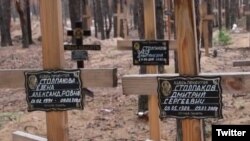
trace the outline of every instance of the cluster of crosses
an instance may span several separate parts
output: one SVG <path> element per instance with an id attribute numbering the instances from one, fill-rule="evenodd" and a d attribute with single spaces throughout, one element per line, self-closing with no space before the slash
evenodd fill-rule
<path id="1" fill-rule="evenodd" d="M 149 113 L 150 139 L 156 141 L 160 141 L 160 118 L 177 118 L 182 126 L 181 133 L 181 140 L 190 141 L 201 141 L 203 129 L 201 125 L 203 118 L 222 118 L 222 90 L 225 92 L 249 92 L 249 73 L 227 73 L 203 74 L 199 72 L 199 50 L 197 47 L 197 40 L 194 11 L 194 4 L 193 0 L 175 0 L 175 16 L 177 31 L 177 41 L 164 41 L 156 40 L 155 5 L 155 0 L 144 0 L 145 30 L 145 40 L 126 41 L 122 41 L 117 45 L 122 49 L 129 49 L 133 51 L 133 61 L 134 65 L 146 65 L 147 74 L 143 75 L 127 75 L 122 77 L 123 94 L 128 95 L 149 95 Z M 74 109 L 83 109 L 84 101 L 84 95 L 83 88 L 92 87 L 117 87 L 117 68 L 101 69 L 81 69 L 65 70 L 63 64 L 64 60 L 63 57 L 64 50 L 100 50 L 100 45 L 83 45 L 82 37 L 90 34 L 87 32 L 83 32 L 81 23 L 76 23 L 76 28 L 67 33 L 75 38 L 73 44 L 65 45 L 63 50 L 62 36 L 63 34 L 62 28 L 61 11 L 61 0 L 40 0 L 41 18 L 41 26 L 43 39 L 42 43 L 43 53 L 43 66 L 44 70 L 0 70 L 0 88 L 21 88 L 25 82 L 28 107 L 28 111 L 45 111 L 47 124 L 47 137 L 48 141 L 68 141 L 68 123 L 67 110 Z M 168 56 L 169 49 L 177 50 L 178 54 L 178 60 L 179 74 L 157 74 L 157 65 L 168 65 L 169 61 Z M 16 140 L 27 138 L 18 132 L 14 136 Z"/>

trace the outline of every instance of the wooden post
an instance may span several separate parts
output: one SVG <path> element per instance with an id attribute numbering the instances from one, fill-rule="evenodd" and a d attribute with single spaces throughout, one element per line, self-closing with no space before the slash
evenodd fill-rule
<path id="1" fill-rule="evenodd" d="M 195 19 L 194 6 L 194 1 L 192 0 L 175 0 L 175 16 L 177 31 L 177 49 L 179 65 L 179 71 L 180 75 L 186 75 L 191 76 L 198 75 L 199 70 L 198 63 L 199 65 L 198 58 L 197 38 L 196 31 Z M 201 141 L 202 131 L 201 124 L 201 120 L 197 119 L 185 119 L 180 122 L 182 127 L 181 131 L 182 132 L 177 134 L 178 141 Z"/>
<path id="2" fill-rule="evenodd" d="M 148 100 L 149 108 L 149 117 L 150 135 L 150 139 L 156 141 L 160 141 L 160 133 L 159 116 L 158 99 L 157 95 L 150 95 Z M 145 39 L 148 40 L 155 40 L 156 38 L 156 22 L 155 15 L 155 0 L 144 0 L 144 15 L 145 33 Z M 157 66 L 146 66 L 146 73 L 147 73 L 151 74 L 159 72 L 157 70 Z"/>
<path id="3" fill-rule="evenodd" d="M 213 20 L 214 16 L 213 18 L 213 15 L 209 15 L 207 14 L 208 12 L 207 8 L 208 4 L 207 1 L 203 0 L 201 3 L 200 9 L 201 21 L 200 25 L 201 27 L 200 26 L 201 35 L 203 36 L 205 51 L 205 56 L 209 56 L 209 35 L 208 22 L 209 20 Z"/>
<path id="4" fill-rule="evenodd" d="M 63 67 L 63 34 L 62 19 L 61 0 L 41 0 L 40 2 L 41 18 L 41 30 L 43 38 L 42 42 L 43 52 L 43 65 L 44 69 L 62 69 Z M 68 119 L 67 112 L 47 112 L 46 114 L 47 126 L 47 135 L 48 141 L 68 141 Z"/>

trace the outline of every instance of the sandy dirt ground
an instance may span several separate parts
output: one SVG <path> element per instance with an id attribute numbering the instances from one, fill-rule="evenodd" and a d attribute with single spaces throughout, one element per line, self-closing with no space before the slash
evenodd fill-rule
<path id="1" fill-rule="evenodd" d="M 119 39 L 110 39 L 102 41 L 92 37 L 84 40 L 85 43 L 101 42 L 102 50 L 97 52 L 93 51 L 89 51 L 89 60 L 85 62 L 86 68 L 110 68 L 114 67 L 118 68 L 118 87 L 114 88 L 88 88 L 94 92 L 93 98 L 87 96 L 85 102 L 85 107 L 83 111 L 76 110 L 68 111 L 69 120 L 68 124 L 70 141 L 146 141 L 149 137 L 149 128 L 147 119 L 138 119 L 136 114 L 137 108 L 138 96 L 126 96 L 122 94 L 121 77 L 126 74 L 138 74 L 139 68 L 132 65 L 132 55 L 131 51 L 120 51 L 116 49 L 116 41 Z M 46 137 L 46 121 L 44 112 L 27 112 L 27 105 L 25 99 L 25 94 L 24 89 L 0 89 L 0 141 L 12 141 L 11 133 L 18 130 Z M 250 49 L 245 48 L 249 46 L 249 33 L 232 33 L 232 44 L 225 46 L 215 46 L 211 48 L 209 57 L 204 57 L 204 51 L 202 48 L 201 63 L 201 68 L 202 72 L 235 72 L 250 71 L 250 67 L 232 67 L 233 60 L 246 60 L 250 57 L 249 53 Z M 42 47 L 37 39 L 39 36 L 39 30 L 33 36 L 35 43 L 27 49 L 22 48 L 20 42 L 20 33 L 19 28 L 12 28 L 12 32 L 14 36 L 14 46 L 5 48 L 0 48 L 0 69 L 20 69 L 29 68 L 42 69 Z M 248 108 L 250 105 L 250 94 L 223 93 L 223 119 L 205 119 L 205 136 L 208 141 L 211 141 L 211 124 L 250 124 L 250 113 Z M 161 135 L 162 141 L 174 141 L 176 133 L 176 119 L 165 119 L 161 121 Z M 71 60 L 71 52 L 65 52 L 65 68 L 76 68 L 76 63 Z M 170 65 L 165 67 L 167 73 L 174 73 L 174 57 L 173 52 L 170 52 Z M 217 50 L 218 56 L 213 58 L 213 50 Z M 33 28 L 38 30 L 40 25 L 34 23 Z"/>

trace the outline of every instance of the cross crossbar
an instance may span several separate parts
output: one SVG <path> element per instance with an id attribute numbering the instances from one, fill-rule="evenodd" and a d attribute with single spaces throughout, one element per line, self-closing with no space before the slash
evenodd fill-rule
<path id="1" fill-rule="evenodd" d="M 134 40 L 118 40 L 117 42 L 117 46 L 118 50 L 132 50 L 132 41 Z M 169 50 L 176 50 L 176 41 L 172 40 L 170 40 L 169 43 Z M 141 39 L 140 41 L 142 41 Z M 158 39 L 157 41 L 159 41 Z"/>
<path id="2" fill-rule="evenodd" d="M 81 78 L 83 83 L 83 87 L 116 87 L 117 85 L 117 79 L 116 72 L 117 74 L 117 69 L 111 69 L 81 69 Z M 1 79 L 0 84 L 0 88 L 24 88 L 24 79 L 25 81 L 24 72 L 26 71 L 30 71 L 28 70 L 0 70 L 0 77 Z"/>
<path id="3" fill-rule="evenodd" d="M 123 94 L 126 95 L 146 95 L 157 94 L 157 77 L 175 77 L 180 75 L 178 74 L 146 74 L 144 75 L 125 75 L 122 79 Z M 250 86 L 249 88 L 250 80 L 250 72 L 236 72 L 234 73 L 200 73 L 199 76 L 221 76 L 222 80 L 222 86 L 223 92 L 234 93 L 244 92 L 245 93 L 250 92 Z"/>

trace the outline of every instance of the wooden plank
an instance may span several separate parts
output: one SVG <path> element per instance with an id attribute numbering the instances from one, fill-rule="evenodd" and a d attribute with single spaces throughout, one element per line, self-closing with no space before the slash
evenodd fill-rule
<path id="1" fill-rule="evenodd" d="M 122 77 L 122 82 L 123 94 L 128 95 L 140 95 L 144 94 L 145 95 L 156 94 L 157 90 L 157 77 L 175 77 L 180 75 L 178 74 L 146 74 L 144 75 L 126 75 Z M 250 72 L 233 72 L 231 73 L 200 73 L 199 76 L 221 76 L 222 80 L 221 79 L 222 83 L 223 93 L 250 93 L 250 86 L 249 88 L 250 80 Z"/>
<path id="2" fill-rule="evenodd" d="M 244 11 L 244 15 L 246 16 L 250 15 L 250 11 Z"/>
<path id="3" fill-rule="evenodd" d="M 250 60 L 235 60 L 237 61 L 233 61 L 233 66 L 236 67 L 249 66 L 250 66 Z"/>
<path id="4" fill-rule="evenodd" d="M 117 85 L 117 69 L 115 68 L 111 68 L 109 69 L 81 69 L 81 78 L 83 83 L 83 87 L 116 87 Z M 35 71 L 33 70 L 0 70 L 0 77 L 1 79 L 0 84 L 0 88 L 24 88 L 24 72 L 27 71 Z"/>
<path id="5" fill-rule="evenodd" d="M 43 64 L 43 68 L 46 69 L 62 69 L 64 64 L 63 41 L 62 13 L 61 4 L 61 0 L 41 0 L 40 3 L 41 31 L 43 39 L 42 40 Z M 67 141 L 69 140 L 68 125 L 68 118 L 67 111 L 61 111 L 59 112 L 46 112 L 47 138 L 50 141 Z"/>
<path id="6" fill-rule="evenodd" d="M 117 42 L 117 46 L 118 50 L 132 50 L 132 41 L 134 40 L 118 40 Z M 175 50 L 176 48 L 176 41 L 172 40 L 170 40 L 169 43 L 169 50 Z"/>
<path id="7" fill-rule="evenodd" d="M 158 100 L 158 96 L 156 95 L 150 95 L 148 99 L 149 118 L 149 125 L 150 139 L 156 141 L 160 141 L 160 126 L 159 113 Z M 145 30 L 144 28 L 145 34 L 145 39 L 148 40 L 155 40 L 156 38 L 156 26 L 155 7 L 155 0 L 144 0 L 143 4 L 144 6 L 144 18 Z M 146 73 L 152 74 L 153 73 L 157 73 L 158 71 L 158 67 L 156 66 L 146 66 Z"/>
<path id="8" fill-rule="evenodd" d="M 47 141 L 47 139 L 45 138 L 34 135 L 20 131 L 16 131 L 12 133 L 12 141 Z"/>

